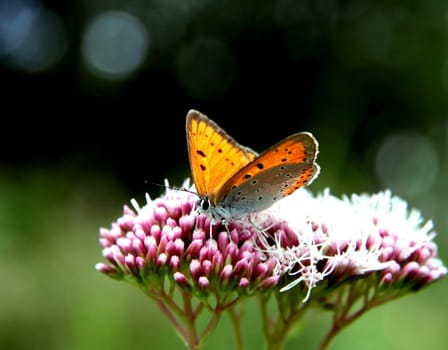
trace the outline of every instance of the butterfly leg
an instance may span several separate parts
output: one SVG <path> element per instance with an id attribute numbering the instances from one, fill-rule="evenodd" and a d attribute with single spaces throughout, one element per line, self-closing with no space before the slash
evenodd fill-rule
<path id="1" fill-rule="evenodd" d="M 222 223 L 224 226 L 226 230 L 230 237 L 230 235 L 229 223 L 226 219 L 222 219 Z"/>
<path id="2" fill-rule="evenodd" d="M 213 238 L 212 235 L 213 226 L 217 224 L 218 220 L 214 217 L 213 216 L 210 222 L 210 233 L 209 231 L 210 237 L 210 241 Z M 228 234 L 230 235 L 229 223 L 228 222 L 226 219 L 220 219 L 221 222 L 224 226 Z"/>
<path id="3" fill-rule="evenodd" d="M 213 217 L 210 221 L 209 230 L 210 228 L 209 237 L 211 241 L 212 239 L 212 231 L 213 227 L 216 223 L 216 219 Z"/>

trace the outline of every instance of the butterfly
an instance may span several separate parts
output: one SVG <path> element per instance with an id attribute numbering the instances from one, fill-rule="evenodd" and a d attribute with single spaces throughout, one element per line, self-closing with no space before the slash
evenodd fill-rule
<path id="1" fill-rule="evenodd" d="M 213 222 L 220 220 L 227 222 L 268 208 L 281 199 L 291 194 L 299 188 L 309 183 L 318 175 L 320 168 L 315 162 L 318 151 L 318 143 L 310 132 L 302 132 L 293 134 L 276 143 L 260 154 L 239 144 L 226 132 L 213 121 L 203 114 L 195 110 L 190 110 L 187 115 L 186 126 L 189 159 L 193 180 L 199 199 L 197 204 L 198 212 L 209 216 Z"/>

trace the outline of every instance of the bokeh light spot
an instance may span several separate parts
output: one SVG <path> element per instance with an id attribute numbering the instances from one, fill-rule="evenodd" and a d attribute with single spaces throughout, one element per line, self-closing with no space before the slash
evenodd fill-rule
<path id="1" fill-rule="evenodd" d="M 134 16 L 126 12 L 118 11 L 109 11 L 101 14 L 92 21 L 85 32 L 82 45 L 82 53 L 84 61 L 94 74 L 100 77 L 113 80 L 126 78 L 128 76 L 141 66 L 146 56 L 149 45 L 149 34 L 145 26 Z"/>
<path id="2" fill-rule="evenodd" d="M 62 21 L 58 15 L 52 12 L 46 11 L 33 1 L 19 0 L 5 1 L 0 4 L 0 58 L 4 64 L 29 73 L 37 73 L 48 69 L 58 63 L 67 51 L 67 34 Z"/>
<path id="3" fill-rule="evenodd" d="M 421 194 L 428 190 L 434 182 L 438 174 L 439 167 L 437 151 L 429 139 L 417 133 L 400 133 L 392 135 L 385 139 L 378 151 L 376 159 L 376 170 L 380 180 L 385 186 L 395 192 L 409 196 Z"/>

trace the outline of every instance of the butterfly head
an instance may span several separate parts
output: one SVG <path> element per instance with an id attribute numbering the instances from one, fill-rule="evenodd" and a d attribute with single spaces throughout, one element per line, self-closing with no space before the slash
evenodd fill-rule
<path id="1" fill-rule="evenodd" d="M 208 196 L 203 196 L 199 198 L 197 202 L 197 206 L 199 213 L 208 215 L 210 212 L 212 208 L 212 204 Z"/>
<path id="2" fill-rule="evenodd" d="M 212 199 L 208 196 L 204 195 L 205 196 L 200 196 L 196 204 L 197 208 L 199 214 L 203 214 L 209 217 L 212 221 L 213 224 L 219 221 L 223 222 L 226 225 L 230 221 L 235 218 L 229 210 L 229 209 L 224 207 L 220 205 L 215 205 Z"/>

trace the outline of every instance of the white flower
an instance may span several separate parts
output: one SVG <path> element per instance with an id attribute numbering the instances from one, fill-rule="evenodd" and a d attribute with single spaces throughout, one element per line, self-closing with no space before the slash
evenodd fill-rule
<path id="1" fill-rule="evenodd" d="M 274 256 L 277 262 L 275 271 L 280 275 L 288 274 L 292 279 L 280 291 L 286 291 L 298 285 L 306 286 L 307 292 L 304 301 L 309 298 L 311 290 L 324 280 L 333 283 L 340 282 L 349 278 L 379 271 L 381 282 L 387 285 L 406 279 L 405 288 L 417 289 L 445 275 L 447 271 L 437 256 L 437 246 L 432 241 L 436 235 L 431 221 L 425 222 L 418 210 L 409 210 L 406 202 L 387 191 L 372 195 L 363 194 L 340 198 L 333 196 L 328 189 L 314 198 L 308 190 L 300 190 L 279 202 L 266 213 L 259 213 L 254 221 L 256 226 L 262 228 L 261 249 L 269 256 Z M 270 214 L 276 218 L 275 223 L 264 227 L 265 216 Z"/>

